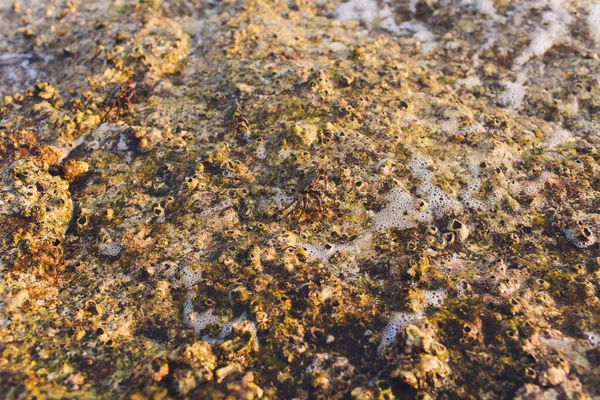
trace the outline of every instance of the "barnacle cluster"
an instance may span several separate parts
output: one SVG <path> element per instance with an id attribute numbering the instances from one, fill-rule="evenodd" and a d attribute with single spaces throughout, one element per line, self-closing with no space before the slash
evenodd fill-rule
<path id="1" fill-rule="evenodd" d="M 590 398 L 600 397 L 600 211 L 600 80 L 599 6 L 592 1 L 409 0 L 76 1 L 25 0 L 0 4 L 0 331 L 0 391 L 6 398 L 358 398 Z M 118 118 L 103 118 L 122 87 L 136 85 Z M 316 196 L 297 218 L 285 217 L 312 188 Z"/>

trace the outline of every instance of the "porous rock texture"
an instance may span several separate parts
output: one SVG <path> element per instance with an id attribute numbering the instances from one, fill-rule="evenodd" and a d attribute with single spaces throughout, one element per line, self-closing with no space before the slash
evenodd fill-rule
<path id="1" fill-rule="evenodd" d="M 600 233 L 600 4 L 591 0 L 182 0 L 48 1 L 0 1 L 0 355 L 0 392 L 7 398 L 73 398 L 354 399 L 395 398 L 588 399 L 600 397 L 600 257 L 597 238 Z"/>

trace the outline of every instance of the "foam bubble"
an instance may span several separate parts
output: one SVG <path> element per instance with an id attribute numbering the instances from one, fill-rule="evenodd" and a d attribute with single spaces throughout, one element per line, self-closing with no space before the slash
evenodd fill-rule
<path id="1" fill-rule="evenodd" d="M 117 150 L 124 151 L 125 151 L 129 150 L 129 146 L 127 140 L 127 138 L 125 134 L 121 133 L 119 136 L 119 140 L 117 146 Z"/>
<path id="2" fill-rule="evenodd" d="M 517 110 L 521 108 L 522 104 L 524 98 L 526 93 L 527 87 L 523 85 L 523 81 L 519 80 L 515 82 L 505 82 L 505 91 L 501 94 L 500 99 L 504 105 L 508 106 L 509 108 Z"/>
<path id="3" fill-rule="evenodd" d="M 234 324 L 241 321 L 245 320 L 247 317 L 247 313 L 244 311 L 238 318 L 233 321 L 229 321 L 222 325 L 221 331 L 219 335 L 219 336 L 215 338 L 215 343 L 219 343 L 223 341 L 224 339 L 230 335 L 233 329 Z M 205 340 L 211 337 L 207 336 L 204 336 L 203 339 Z"/>
<path id="4" fill-rule="evenodd" d="M 210 309 L 200 313 L 194 311 L 190 311 L 186 319 L 187 325 L 194 329 L 198 333 L 207 328 L 217 323 L 219 318 L 218 316 L 213 314 L 213 309 Z"/>
<path id="5" fill-rule="evenodd" d="M 388 324 L 384 329 L 382 339 L 379 346 L 378 345 L 377 354 L 381 354 L 382 350 L 386 347 L 393 343 L 400 329 L 407 325 L 411 323 L 417 318 L 416 314 L 405 312 L 397 312 L 392 314 Z"/>
<path id="6" fill-rule="evenodd" d="M 600 4 L 595 4 L 590 6 L 588 15 L 587 20 L 589 30 L 597 45 L 600 45 Z"/>
<path id="7" fill-rule="evenodd" d="M 416 156 L 408 164 L 413 176 L 421 181 L 420 185 L 417 189 L 417 193 L 425 198 L 429 204 L 431 211 L 436 218 L 441 218 L 449 211 L 460 211 L 463 207 L 459 200 L 450 197 L 443 192 L 442 189 L 432 183 L 433 172 L 429 170 L 429 163 L 420 157 Z"/>
<path id="8" fill-rule="evenodd" d="M 342 21 L 346 21 L 357 20 L 369 23 L 375 20 L 379 13 L 379 8 L 377 2 L 374 0 L 350 0 L 350 1 L 340 4 L 337 9 L 337 20 Z"/>
<path id="9" fill-rule="evenodd" d="M 462 79 L 460 79 L 456 81 L 457 85 L 463 86 L 464 87 L 469 90 L 479 86 L 480 86 L 484 85 L 478 76 L 469 76 L 469 77 Z"/>
<path id="10" fill-rule="evenodd" d="M 182 271 L 181 279 L 183 284 L 186 288 L 190 288 L 201 279 L 202 275 L 202 271 L 199 267 L 195 265 L 191 267 L 186 264 Z"/>
<path id="11" fill-rule="evenodd" d="M 386 229 L 393 228 L 404 230 L 416 227 L 418 223 L 430 223 L 434 218 L 441 218 L 449 211 L 459 211 L 463 209 L 463 205 L 458 199 L 450 197 L 440 188 L 432 183 L 433 172 L 429 170 L 429 163 L 422 158 L 417 156 L 412 159 L 408 164 L 413 176 L 421 181 L 416 191 L 424 200 L 415 199 L 408 191 L 398 188 L 391 189 L 387 195 L 389 205 L 374 215 L 372 230 L 382 232 Z M 473 188 L 473 192 L 479 187 Z"/>
<path id="12" fill-rule="evenodd" d="M 398 30 L 400 34 L 404 35 L 409 34 L 413 34 L 414 38 L 419 41 L 421 45 L 421 49 L 424 54 L 428 54 L 433 50 L 438 47 L 438 42 L 437 42 L 435 34 L 431 31 L 427 25 L 419 21 L 413 20 L 409 21 L 406 21 L 398 25 Z"/>
<path id="13" fill-rule="evenodd" d="M 319 359 L 315 359 L 306 369 L 306 374 L 310 375 L 311 374 L 317 370 L 321 364 L 320 360 Z"/>
<path id="14" fill-rule="evenodd" d="M 446 133 L 449 134 L 457 134 L 460 132 L 458 119 L 456 117 L 452 117 L 451 119 L 445 120 L 440 123 L 440 129 Z"/>
<path id="15" fill-rule="evenodd" d="M 407 166 L 411 169 L 413 176 L 424 181 L 428 181 L 432 178 L 433 174 L 429 169 L 430 164 L 423 158 L 419 156 L 414 156 L 410 161 Z"/>
<path id="16" fill-rule="evenodd" d="M 551 135 L 546 141 L 546 146 L 550 149 L 554 149 L 559 146 L 563 144 L 573 140 L 573 136 L 568 130 L 564 129 L 558 129 L 553 131 Z"/>
<path id="17" fill-rule="evenodd" d="M 524 182 L 522 185 L 522 191 L 525 195 L 530 196 L 534 196 L 540 193 L 543 188 L 545 183 L 555 175 L 547 171 L 544 171 L 537 180 Z"/>
<path id="18" fill-rule="evenodd" d="M 495 8 L 492 0 L 470 0 L 470 3 L 475 6 L 475 8 L 479 13 L 491 16 L 493 17 L 496 16 L 496 10 Z"/>
<path id="19" fill-rule="evenodd" d="M 438 289 L 434 290 L 421 290 L 426 300 L 428 305 L 434 307 L 441 307 L 447 296 L 447 292 L 443 289 Z"/>
<path id="20" fill-rule="evenodd" d="M 482 201 L 474 198 L 475 194 L 478 192 L 481 187 L 480 170 L 479 164 L 477 161 L 470 164 L 469 168 L 472 175 L 472 180 L 466 187 L 461 199 L 466 207 L 470 209 L 481 210 L 486 210 L 487 208 L 486 204 Z"/>
<path id="21" fill-rule="evenodd" d="M 330 257 L 339 251 L 343 251 L 353 253 L 359 253 L 364 246 L 372 240 L 372 232 L 368 232 L 363 235 L 353 241 L 354 242 L 343 244 L 345 243 L 329 243 L 323 246 L 314 244 L 307 243 L 302 245 L 303 247 L 311 257 L 319 260 L 324 264 L 328 264 Z"/>
<path id="22" fill-rule="evenodd" d="M 327 264 L 329 262 L 329 258 L 333 255 L 334 251 L 331 250 L 334 248 L 328 249 L 324 246 L 317 245 L 313 244 L 306 243 L 308 244 L 303 244 L 303 247 L 307 252 L 310 257 L 317 259 L 323 263 L 323 264 Z"/>
<path id="23" fill-rule="evenodd" d="M 187 294 L 183 309 L 184 324 L 194 329 L 198 333 L 209 325 L 213 323 L 206 324 L 207 320 L 207 316 L 212 315 L 212 309 L 206 311 L 202 314 L 195 312 L 193 307 L 192 300 L 195 295 L 195 291 L 189 290 Z M 216 320 L 212 322 L 216 324 Z"/>
<path id="24" fill-rule="evenodd" d="M 228 321 L 222 326 L 220 334 L 216 337 L 205 335 L 201 338 L 212 346 L 222 343 L 231 333 L 233 330 L 234 325 L 243 321 L 247 321 L 248 326 L 253 335 L 256 347 L 258 348 L 257 330 L 256 325 L 253 321 L 248 321 L 248 315 L 247 311 L 243 311 L 238 318 L 232 321 Z"/>
<path id="25" fill-rule="evenodd" d="M 278 206 L 284 206 L 291 205 L 294 200 L 294 196 L 288 195 L 280 188 L 274 186 L 273 190 L 275 191 L 275 195 L 273 197 L 273 202 Z"/>
<path id="26" fill-rule="evenodd" d="M 231 200 L 226 200 L 213 207 L 208 208 L 204 210 L 199 214 L 202 216 L 207 216 L 223 210 L 229 208 L 232 204 Z"/>
<path id="27" fill-rule="evenodd" d="M 260 159 L 266 159 L 267 155 L 266 151 L 266 147 L 264 142 L 263 142 L 259 144 L 256 149 L 256 157 Z"/>
<path id="28" fill-rule="evenodd" d="M 585 248 L 589 247 L 593 245 L 597 242 L 597 238 L 593 231 L 590 237 L 586 240 L 581 240 L 578 234 L 579 230 L 577 229 L 566 229 L 565 232 L 566 239 L 574 245 L 579 248 Z"/>
<path id="29" fill-rule="evenodd" d="M 600 346 L 600 334 L 596 332 L 588 331 L 587 330 L 584 334 L 585 337 L 589 342 L 592 348 L 594 348 Z"/>
<path id="30" fill-rule="evenodd" d="M 522 66 L 533 57 L 541 57 L 556 44 L 560 42 L 568 33 L 568 25 L 571 21 L 571 17 L 568 11 L 562 6 L 563 0 L 551 2 L 551 10 L 543 13 L 542 18 L 543 23 L 547 26 L 545 29 L 540 27 L 533 33 L 531 41 L 527 48 L 515 59 L 515 66 Z"/>
<path id="31" fill-rule="evenodd" d="M 389 205 L 373 216 L 373 229 L 382 232 L 388 228 L 408 229 L 416 226 L 415 215 L 418 211 L 412 196 L 406 191 L 398 188 L 392 188 L 387 196 L 389 203 Z"/>
<path id="32" fill-rule="evenodd" d="M 114 244 L 110 244 L 108 245 L 101 245 L 100 248 L 100 253 L 101 255 L 114 257 L 118 255 L 121 252 L 122 248 L 120 245 Z"/>
<path id="33" fill-rule="evenodd" d="M 391 9 L 387 4 L 382 4 L 380 7 L 376 0 L 351 0 L 347 2 L 340 4 L 337 9 L 337 20 L 342 21 L 358 20 L 364 23 L 370 28 L 375 22 L 382 28 L 396 34 L 400 32 L 398 27 L 394 19 L 393 13 Z"/>

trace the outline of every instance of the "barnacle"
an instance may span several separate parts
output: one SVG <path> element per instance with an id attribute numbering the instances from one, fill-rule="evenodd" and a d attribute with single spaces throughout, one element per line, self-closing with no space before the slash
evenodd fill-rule
<path id="1" fill-rule="evenodd" d="M 565 235 L 568 240 L 574 245 L 579 248 L 585 248 L 589 247 L 593 245 L 597 242 L 597 238 L 595 234 L 592 229 L 588 226 L 582 226 L 580 227 L 576 227 L 565 230 Z"/>
<path id="2" fill-rule="evenodd" d="M 26 6 L 0 7 L 3 54 L 0 58 L 0 327 L 2 346 L 0 389 L 7 397 L 254 398 L 479 398 L 589 398 L 597 395 L 599 274 L 598 149 L 599 66 L 595 53 L 598 7 L 588 2 L 513 1 L 333 1 L 117 2 L 106 8 L 93 2 L 44 3 L 34 0 Z M 108 119 L 111 106 L 129 111 Z M 289 210 L 300 218 L 284 218 Z"/>

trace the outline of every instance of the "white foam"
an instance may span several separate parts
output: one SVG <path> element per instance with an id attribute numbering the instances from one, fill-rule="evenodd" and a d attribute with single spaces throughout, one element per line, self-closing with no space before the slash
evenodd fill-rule
<path id="1" fill-rule="evenodd" d="M 328 249 L 324 246 L 313 244 L 307 243 L 302 245 L 304 249 L 305 249 L 309 256 L 316 259 L 320 261 L 324 264 L 329 264 L 329 259 L 334 253 L 333 249 Z"/>
<path id="2" fill-rule="evenodd" d="M 259 144 L 256 149 L 256 157 L 263 160 L 266 159 L 267 156 L 265 143 L 263 142 Z"/>
<path id="3" fill-rule="evenodd" d="M 585 248 L 589 247 L 593 245 L 597 242 L 597 238 L 593 231 L 591 233 L 591 237 L 586 241 L 580 240 L 577 234 L 579 229 L 566 229 L 565 232 L 566 239 L 574 245 L 579 248 Z"/>
<path id="4" fill-rule="evenodd" d="M 209 309 L 201 313 L 194 311 L 190 311 L 187 315 L 186 324 L 192 328 L 198 333 L 207 328 L 217 323 L 219 319 L 219 317 L 213 314 L 213 309 Z M 187 303 L 183 306 L 186 307 Z"/>
<path id="5" fill-rule="evenodd" d="M 397 188 L 393 188 L 388 192 L 387 197 L 389 205 L 374 215 L 373 220 L 373 229 L 382 232 L 389 228 L 396 228 L 404 230 L 415 227 L 417 216 L 423 219 L 423 213 L 419 212 L 411 194 L 404 190 Z"/>
<path id="6" fill-rule="evenodd" d="M 405 326 L 413 322 L 419 315 L 411 313 L 405 312 L 397 312 L 392 314 L 388 324 L 384 329 L 382 339 L 378 347 L 377 352 L 378 355 L 381 354 L 382 350 L 386 347 L 393 343 L 396 337 L 398 332 Z"/>
<path id="7" fill-rule="evenodd" d="M 208 216 L 223 210 L 229 208 L 232 204 L 231 200 L 226 200 L 222 202 L 213 207 L 208 208 L 204 210 L 199 214 L 202 216 Z M 232 173 L 229 171 L 225 170 L 222 172 L 227 172 Z"/>
<path id="8" fill-rule="evenodd" d="M 497 16 L 495 7 L 492 0 L 463 0 L 463 4 L 473 7 L 478 13 L 486 15 L 493 17 Z"/>
<path id="9" fill-rule="evenodd" d="M 497 40 L 497 36 L 496 29 L 491 25 L 490 30 L 492 33 L 488 39 L 475 53 L 472 57 L 472 64 L 473 68 L 479 68 L 482 63 L 480 57 L 482 53 L 488 51 L 495 44 Z"/>
<path id="10" fill-rule="evenodd" d="M 330 243 L 322 245 L 308 243 L 302 245 L 310 257 L 320 260 L 323 264 L 328 264 L 331 257 L 338 251 L 342 251 L 359 254 L 372 240 L 373 232 L 383 232 L 387 229 L 392 228 L 403 230 L 413 228 L 420 224 L 427 224 L 432 222 L 434 218 L 440 218 L 450 211 L 459 211 L 463 209 L 463 205 L 458 199 L 449 197 L 437 186 L 432 183 L 433 173 L 429 169 L 429 163 L 420 157 L 414 157 L 408 165 L 412 172 L 413 176 L 420 180 L 420 184 L 417 189 L 417 193 L 422 196 L 424 200 L 415 198 L 405 189 L 393 188 L 387 193 L 388 206 L 373 215 L 371 228 L 361 236 L 352 242 L 347 244 Z M 477 202 L 473 199 L 472 203 Z"/>
<path id="11" fill-rule="evenodd" d="M 129 146 L 127 140 L 127 138 L 125 134 L 121 133 L 119 136 L 119 140 L 117 146 L 117 150 L 124 151 L 125 151 L 129 150 Z"/>
<path id="12" fill-rule="evenodd" d="M 81 136 L 73 142 L 73 143 L 70 147 L 66 148 L 50 146 L 52 149 L 58 151 L 60 154 L 58 161 L 58 163 L 61 163 L 72 151 L 85 142 L 85 136 Z"/>
<path id="13" fill-rule="evenodd" d="M 412 14 L 416 13 L 416 7 L 418 3 L 421 0 L 410 0 L 409 3 L 409 9 Z"/>
<path id="14" fill-rule="evenodd" d="M 434 307 L 438 308 L 441 307 L 447 296 L 447 292 L 443 289 L 438 289 L 434 290 L 421 290 L 427 302 L 428 306 Z"/>
<path id="15" fill-rule="evenodd" d="M 28 59 L 33 57 L 33 54 L 29 53 L 3 53 L 5 54 L 0 54 L 0 63 L 10 63 L 23 60 Z"/>
<path id="16" fill-rule="evenodd" d="M 395 21 L 393 12 L 387 4 L 383 4 L 379 6 L 376 0 L 351 0 L 347 2 L 340 4 L 336 10 L 337 16 L 337 20 L 342 21 L 350 21 L 355 20 L 360 21 L 366 25 L 369 28 L 376 24 L 383 29 L 384 29 L 393 33 L 399 33 L 398 26 Z"/>
<path id="17" fill-rule="evenodd" d="M 195 277 L 193 273 L 186 274 L 185 271 L 182 275 L 182 280 L 185 286 L 189 288 L 183 308 L 184 324 L 194 329 L 198 333 L 210 326 L 215 325 L 218 321 L 218 317 L 212 314 L 213 309 L 212 308 L 201 313 L 194 311 L 194 307 L 192 301 L 197 292 L 191 288 L 193 285 Z"/>
<path id="18" fill-rule="evenodd" d="M 376 0 L 351 0 L 347 2 L 340 4 L 337 9 L 337 20 L 342 21 L 348 21 L 355 20 L 370 23 L 378 17 L 379 13 L 379 8 Z"/>
<path id="19" fill-rule="evenodd" d="M 379 27 L 387 31 L 395 34 L 399 34 L 400 30 L 395 20 L 394 15 L 390 7 L 386 5 L 380 10 L 379 17 L 380 18 Z"/>
<path id="20" fill-rule="evenodd" d="M 469 90 L 474 88 L 475 87 L 482 86 L 483 84 L 479 77 L 474 75 L 473 75 L 466 78 L 457 80 L 457 84 L 464 87 Z"/>
<path id="21" fill-rule="evenodd" d="M 334 255 L 336 252 L 341 251 L 353 253 L 357 254 L 360 253 L 361 249 L 372 240 L 372 232 L 368 232 L 349 243 L 337 243 L 339 244 L 329 243 L 323 246 L 314 244 L 307 243 L 302 245 L 303 247 L 311 257 L 319 260 L 324 264 L 328 264 L 330 257 Z"/>
<path id="22" fill-rule="evenodd" d="M 217 345 L 221 343 L 230 335 L 233 330 L 234 325 L 243 321 L 247 321 L 251 332 L 253 333 L 254 342 L 257 349 L 259 345 L 257 337 L 257 329 L 255 324 L 253 321 L 249 321 L 248 320 L 248 315 L 247 311 L 243 311 L 235 320 L 227 322 L 223 325 L 219 334 L 217 337 L 213 337 L 205 335 L 201 338 L 212 346 Z"/>
<path id="23" fill-rule="evenodd" d="M 555 176 L 552 172 L 544 171 L 537 180 L 533 181 L 529 181 L 522 184 L 522 190 L 525 195 L 530 196 L 534 196 L 540 193 L 543 188 L 545 183 L 550 179 Z"/>
<path id="24" fill-rule="evenodd" d="M 189 289 L 202 278 L 202 273 L 201 269 L 196 266 L 195 265 L 193 270 L 188 264 L 182 269 L 181 279 L 184 286 Z"/>
<path id="25" fill-rule="evenodd" d="M 3 78 L 3 84 L 14 84 L 19 87 L 27 85 L 28 82 L 31 83 L 37 78 L 43 76 L 32 65 L 32 59 L 36 56 L 32 53 L 7 53 L 0 55 L 0 74 Z M 15 91 L 15 87 L 10 91 Z M 0 86 L 0 90 L 4 87 Z"/>
<path id="26" fill-rule="evenodd" d="M 496 14 L 496 10 L 495 8 L 492 0 L 475 0 L 474 2 L 477 9 L 479 13 L 491 16 L 495 16 Z"/>
<path id="27" fill-rule="evenodd" d="M 586 338 L 589 342 L 592 348 L 594 348 L 600 346 L 600 334 L 596 332 L 588 331 L 587 330 L 584 334 Z"/>
<path id="28" fill-rule="evenodd" d="M 435 35 L 431 31 L 426 24 L 415 20 L 411 21 L 407 21 L 402 23 L 398 26 L 399 30 L 399 33 L 404 35 L 411 34 L 421 43 L 421 49 L 424 54 L 428 54 L 437 47 L 438 47 L 438 43 Z"/>
<path id="29" fill-rule="evenodd" d="M 458 120 L 456 117 L 451 117 L 450 119 L 441 121 L 440 125 L 440 129 L 444 132 L 448 134 L 457 134 L 460 132 L 460 128 Z"/>
<path id="30" fill-rule="evenodd" d="M 428 169 L 429 165 L 425 160 L 419 157 L 414 157 L 408 164 L 413 176 L 421 181 L 421 183 L 417 190 L 417 193 L 425 198 L 431 211 L 436 218 L 440 218 L 450 211 L 460 211 L 463 207 L 459 200 L 452 198 L 447 195 L 437 186 L 432 183 L 433 173 Z"/>
<path id="31" fill-rule="evenodd" d="M 541 57 L 556 44 L 560 42 L 566 36 L 568 32 L 567 28 L 571 21 L 571 17 L 567 10 L 562 6 L 563 0 L 551 1 L 551 10 L 547 11 L 542 14 L 542 21 L 547 27 L 537 29 L 532 36 L 532 40 L 528 46 L 515 60 L 515 66 L 521 66 L 528 62 L 532 57 Z"/>
<path id="32" fill-rule="evenodd" d="M 247 312 L 243 311 L 238 318 L 233 321 L 226 322 L 222 327 L 219 336 L 215 338 L 212 338 L 206 334 L 202 339 L 209 342 L 217 343 L 221 342 L 230 335 L 233 329 L 233 325 L 238 322 L 240 322 L 247 319 Z"/>
<path id="33" fill-rule="evenodd" d="M 505 106 L 506 104 L 509 108 L 517 110 L 521 108 L 527 89 L 524 85 L 524 76 L 515 82 L 505 82 L 505 91 L 501 94 L 500 99 Z"/>
<path id="34" fill-rule="evenodd" d="M 594 4 L 590 6 L 587 21 L 590 33 L 597 45 L 600 46 L 600 4 Z"/>
<path id="35" fill-rule="evenodd" d="M 466 187 L 464 192 L 461 197 L 461 199 L 466 207 L 470 209 L 481 210 L 487 210 L 487 205 L 482 201 L 474 198 L 475 195 L 479 190 L 481 186 L 480 173 L 479 161 L 477 160 L 468 165 L 472 176 L 472 180 Z"/>
<path id="36" fill-rule="evenodd" d="M 99 246 L 100 253 L 101 255 L 114 257 L 118 255 L 121 252 L 122 248 L 121 246 L 116 244 L 112 244 L 106 245 L 103 244 Z"/>
<path id="37" fill-rule="evenodd" d="M 289 205 L 294 201 L 294 196 L 288 195 L 280 188 L 276 187 L 272 189 L 275 191 L 275 195 L 273 197 L 273 201 L 278 207 Z"/>
<path id="38" fill-rule="evenodd" d="M 553 131 L 551 136 L 545 142 L 548 149 L 554 149 L 559 146 L 573 140 L 573 136 L 568 130 L 564 129 L 557 129 Z"/>
<path id="39" fill-rule="evenodd" d="M 317 370 L 320 366 L 321 365 L 321 361 L 319 359 L 315 359 L 306 369 L 306 374 L 310 375 L 311 374 Z"/>

